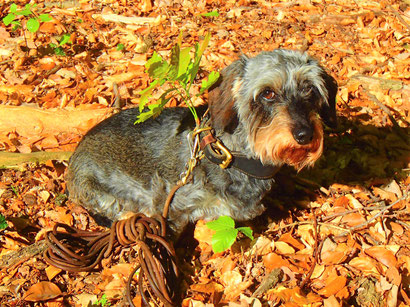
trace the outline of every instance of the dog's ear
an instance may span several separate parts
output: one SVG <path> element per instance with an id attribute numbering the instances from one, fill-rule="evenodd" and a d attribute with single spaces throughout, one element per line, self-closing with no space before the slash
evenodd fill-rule
<path id="1" fill-rule="evenodd" d="M 224 69 L 222 71 L 219 79 L 210 89 L 208 93 L 208 104 L 211 120 L 212 127 L 219 130 L 219 129 L 230 132 L 237 126 L 238 120 L 237 114 L 234 105 L 235 99 L 233 89 L 235 83 L 239 82 L 240 75 L 243 73 L 243 69 L 247 58 L 243 56 L 241 59 L 236 61 Z M 239 90 L 237 87 L 235 90 Z"/>
<path id="2" fill-rule="evenodd" d="M 323 81 L 324 80 L 328 95 L 327 103 L 324 103 L 319 111 L 319 113 L 324 123 L 331 128 L 337 128 L 336 101 L 336 96 L 338 88 L 336 80 L 331 76 L 324 71 L 322 74 Z"/>

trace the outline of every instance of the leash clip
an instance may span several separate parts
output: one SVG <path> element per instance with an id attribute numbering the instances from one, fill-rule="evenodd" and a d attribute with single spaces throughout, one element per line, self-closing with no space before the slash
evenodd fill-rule
<path id="1" fill-rule="evenodd" d="M 226 169 L 230 164 L 231 163 L 233 158 L 231 152 L 218 140 L 214 143 L 218 150 L 222 152 L 222 156 L 224 156 L 224 160 L 218 165 L 223 169 Z"/>

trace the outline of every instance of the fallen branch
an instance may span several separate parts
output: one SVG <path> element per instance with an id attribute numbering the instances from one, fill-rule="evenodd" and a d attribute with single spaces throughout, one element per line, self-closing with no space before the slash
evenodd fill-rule
<path id="1" fill-rule="evenodd" d="M 9 269 L 23 261 L 25 261 L 39 254 L 41 254 L 46 250 L 48 246 L 45 240 L 42 240 L 35 243 L 25 247 L 20 248 L 19 250 L 8 253 L 4 255 L 0 258 L 0 268 L 1 270 L 5 269 Z"/>
<path id="2" fill-rule="evenodd" d="M 252 297 L 257 297 L 266 292 L 270 289 L 274 287 L 282 278 L 283 276 L 283 271 L 279 268 L 275 268 L 277 269 L 272 270 L 269 274 L 262 282 L 252 295 Z"/>
<path id="3" fill-rule="evenodd" d="M 11 132 L 15 132 L 20 136 L 28 137 L 32 136 L 51 135 L 56 135 L 61 132 L 83 134 L 98 123 L 112 114 L 112 109 L 106 108 L 74 109 L 47 109 L 45 110 L 37 108 L 24 106 L 10 106 L 0 105 L 0 135 L 6 135 Z"/>
<path id="4" fill-rule="evenodd" d="M 21 153 L 0 152 L 0 169 L 4 168 L 9 169 L 21 169 L 25 163 L 30 163 L 41 164 L 46 162 L 50 160 L 64 161 L 68 160 L 72 153 L 73 152 L 47 152 L 41 151 L 43 152 Z"/>

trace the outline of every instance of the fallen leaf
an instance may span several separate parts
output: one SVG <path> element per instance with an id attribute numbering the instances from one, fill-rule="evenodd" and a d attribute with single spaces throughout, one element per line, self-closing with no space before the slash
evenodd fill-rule
<path id="1" fill-rule="evenodd" d="M 381 188 L 375 187 L 373 189 L 373 193 L 377 196 L 384 200 L 388 200 L 391 202 L 393 202 L 397 200 L 397 197 L 395 193 L 388 191 L 385 190 Z"/>
<path id="2" fill-rule="evenodd" d="M 270 271 L 276 268 L 281 268 L 279 267 L 285 266 L 286 267 L 290 265 L 289 261 L 286 260 L 279 255 L 275 253 L 270 253 L 268 254 L 263 256 L 262 259 L 265 266 L 268 271 Z"/>
<path id="3" fill-rule="evenodd" d="M 363 208 L 363 206 L 356 198 L 355 199 L 352 195 L 348 194 L 345 196 L 347 197 L 349 201 L 350 207 L 355 209 L 359 209 Z"/>
<path id="4" fill-rule="evenodd" d="M 354 226 L 364 223 L 366 220 L 361 214 L 356 212 L 357 213 L 350 213 L 343 216 L 341 220 L 341 223 L 345 223 L 346 225 L 351 227 Z"/>
<path id="5" fill-rule="evenodd" d="M 215 282 L 208 282 L 210 283 L 202 284 L 194 284 L 190 286 L 190 289 L 194 291 L 203 292 L 201 293 L 206 293 L 223 292 L 224 288 L 222 285 Z"/>
<path id="6" fill-rule="evenodd" d="M 275 242 L 272 240 L 264 236 L 261 236 L 257 238 L 252 242 L 252 246 L 249 252 L 249 254 L 253 254 L 261 256 L 265 255 L 273 251 L 275 247 Z"/>
<path id="7" fill-rule="evenodd" d="M 228 271 L 223 274 L 222 275 L 220 279 L 226 287 L 233 285 L 236 285 L 242 282 L 242 276 L 239 272 L 235 271 Z"/>
<path id="8" fill-rule="evenodd" d="M 287 243 L 293 247 L 299 250 L 301 250 L 305 248 L 305 245 L 301 242 L 293 237 L 291 234 L 292 233 L 286 233 L 282 235 L 278 241 L 282 241 Z"/>
<path id="9" fill-rule="evenodd" d="M 61 272 L 63 271 L 59 268 L 57 268 L 53 266 L 48 266 L 45 270 L 47 277 L 50 281 L 57 275 Z"/>
<path id="10" fill-rule="evenodd" d="M 365 275 L 369 275 L 369 274 L 378 276 L 380 273 L 375 263 L 374 264 L 374 260 L 366 256 L 360 256 L 352 259 L 349 263 L 350 266 L 357 269 Z"/>
<path id="11" fill-rule="evenodd" d="M 327 285 L 323 288 L 318 291 L 318 294 L 321 295 L 328 297 L 334 295 L 345 287 L 347 281 L 346 277 L 342 276 L 338 276 L 334 278 L 327 281 Z"/>
<path id="12" fill-rule="evenodd" d="M 393 253 L 389 250 L 384 247 L 375 246 L 369 248 L 365 250 L 365 253 L 372 257 L 389 268 L 392 267 L 396 267 L 397 263 L 397 260 Z"/>
<path id="13" fill-rule="evenodd" d="M 293 254 L 295 253 L 295 249 L 288 244 L 284 242 L 278 241 L 275 244 L 275 251 L 280 254 Z"/>
<path id="14" fill-rule="evenodd" d="M 58 287 L 58 286 L 51 282 L 46 281 L 42 281 L 32 286 L 25 292 L 23 296 L 23 300 L 32 302 L 36 302 L 43 301 L 55 298 L 62 294 L 61 290 Z"/>

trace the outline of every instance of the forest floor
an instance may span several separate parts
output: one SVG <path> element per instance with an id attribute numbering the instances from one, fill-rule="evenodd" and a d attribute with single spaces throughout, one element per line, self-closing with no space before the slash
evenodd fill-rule
<path id="1" fill-rule="evenodd" d="M 96 0 L 30 1 L 32 13 L 15 16 L 22 26 L 13 30 L 13 25 L 0 24 L 0 165 L 5 166 L 0 172 L 0 213 L 6 220 L 0 236 L 0 306 L 125 306 L 124 289 L 129 273 L 136 264 L 121 257 L 90 273 L 68 273 L 46 263 L 41 253 L 28 251 L 28 247 L 43 242 L 44 236 L 56 223 L 64 223 L 85 230 L 102 230 L 85 210 L 66 199 L 64 175 L 68 157 L 86 131 L 117 109 L 138 106 L 140 93 L 150 82 L 144 66 L 155 50 L 166 59 L 181 32 L 184 46 L 192 46 L 210 32 L 211 40 L 203 56 L 200 75 L 226 67 L 242 54 L 253 56 L 264 50 L 283 48 L 306 51 L 320 62 L 338 82 L 337 109 L 340 124 L 336 130 L 326 130 L 324 154 L 314 167 L 297 173 L 285 167 L 278 175 L 277 184 L 264 201 L 268 208 L 262 216 L 245 224 L 253 229 L 255 240 L 240 237 L 228 251 L 214 254 L 211 247 L 211 232 L 201 220 L 175 247 L 181 265 L 183 306 L 410 306 L 410 210 L 409 199 L 410 127 L 410 1 L 332 0 L 274 1 L 149 0 L 132 1 Z M 5 1 L 0 4 L 0 19 L 7 17 L 14 2 L 21 11 L 26 1 Z M 29 19 L 47 13 L 51 21 L 42 21 L 38 30 L 31 32 Z M 17 261 L 7 262 L 5 256 L 16 255 L 17 249 L 22 251 Z M 35 155 L 41 163 L 25 163 Z M 134 295 L 134 305 L 141 305 L 141 297 Z M 207 102 L 205 94 L 194 103 Z M 176 106 L 180 101 L 170 100 L 169 106 Z M 198 91 L 200 80 L 193 85 Z M 211 17 L 205 13 L 218 12 Z"/>

